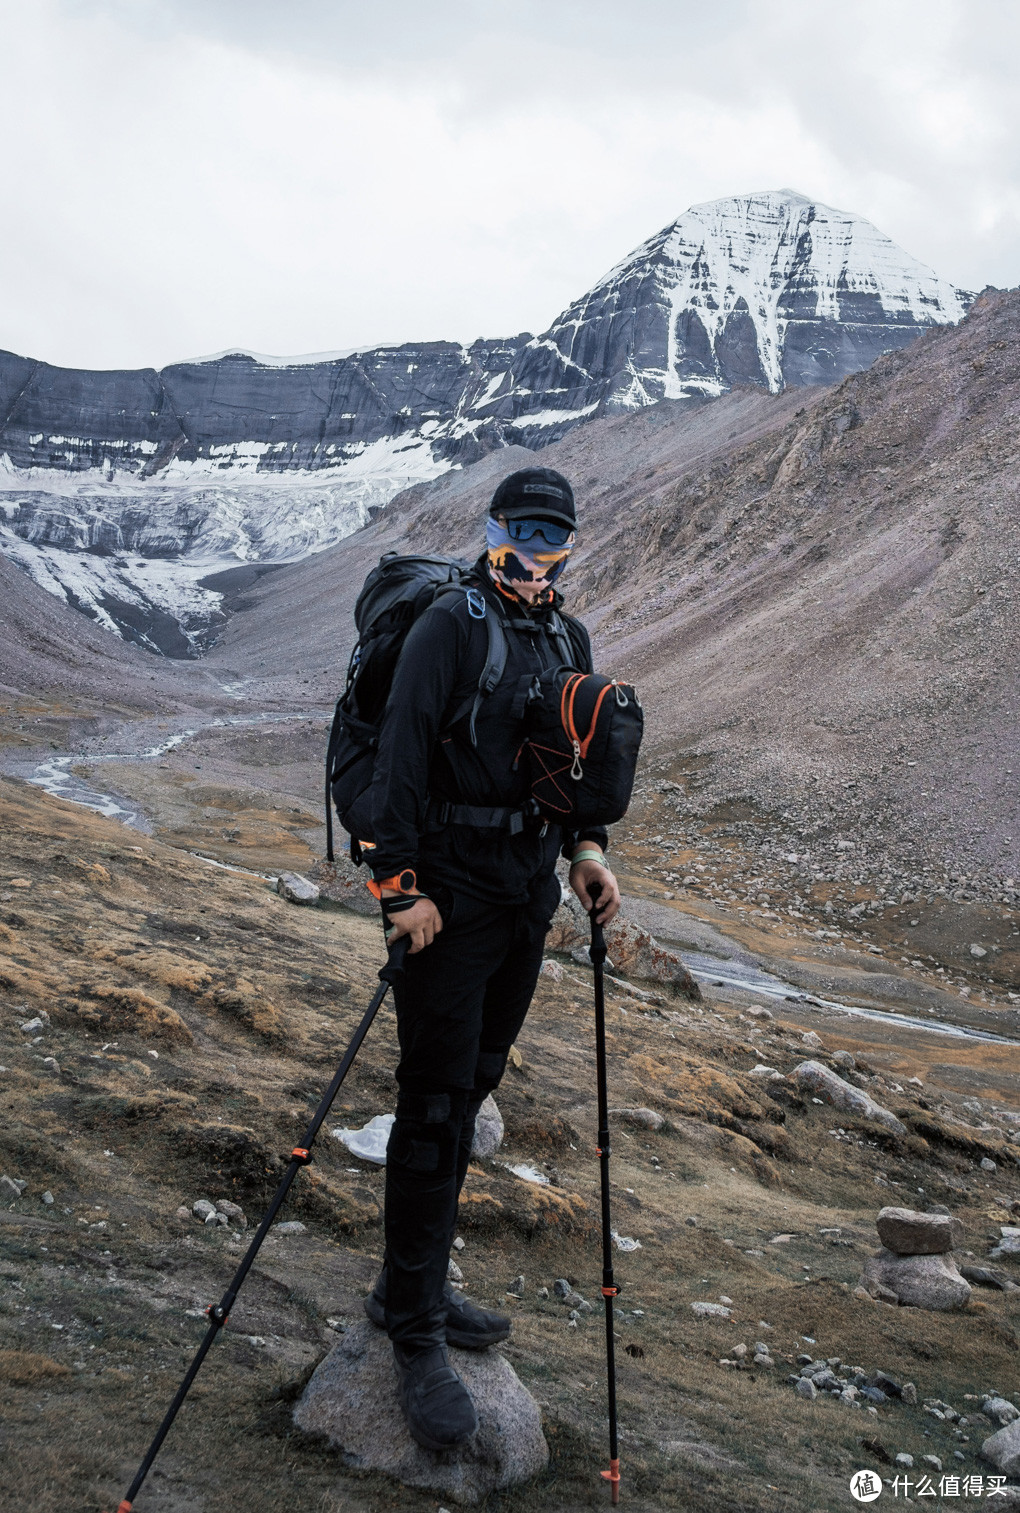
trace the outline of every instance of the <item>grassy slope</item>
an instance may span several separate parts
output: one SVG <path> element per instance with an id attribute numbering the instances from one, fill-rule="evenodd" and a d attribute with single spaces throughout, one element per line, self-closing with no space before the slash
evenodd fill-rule
<path id="1" fill-rule="evenodd" d="M 8 781 L 0 785 L 0 825 L 7 840 L 0 881 L 0 1164 L 28 1183 L 24 1199 L 0 1215 L 4 1397 L 5 1490 L 12 1506 L 76 1513 L 116 1504 L 203 1327 L 193 1311 L 219 1295 L 243 1242 L 173 1217 L 182 1199 L 233 1197 L 255 1218 L 370 995 L 380 948 L 375 924 L 336 910 L 287 907 L 261 880 L 233 875 Z M 930 1140 L 889 1141 L 862 1125 L 851 1140 L 832 1140 L 828 1110 L 775 1104 L 747 1072 L 758 1058 L 787 1070 L 805 1055 L 796 1024 L 759 1027 L 709 993 L 705 1004 L 648 1012 L 624 996 L 611 1002 L 609 1020 L 613 1103 L 658 1106 L 670 1122 L 657 1136 L 621 1125 L 613 1154 L 617 1227 L 643 1247 L 618 1259 L 623 1316 L 620 1390 L 628 1505 L 641 1510 L 842 1508 L 850 1470 L 875 1458 L 857 1442 L 873 1435 L 890 1451 L 952 1453 L 958 1442 L 917 1408 L 884 1406 L 876 1419 L 825 1400 L 806 1406 L 785 1386 L 785 1360 L 773 1375 L 716 1364 L 735 1342 L 765 1338 L 788 1361 L 812 1335 L 818 1352 L 901 1374 L 963 1409 L 963 1393 L 1015 1386 L 1017 1295 L 984 1295 L 961 1315 L 939 1316 L 863 1302 L 851 1294 L 881 1201 L 910 1201 L 918 1186 L 962 1215 L 972 1249 L 1020 1193 L 1016 1164 L 1001 1134 L 949 1125 L 919 1107 L 919 1092 L 874 1091 L 927 1126 Z M 565 1274 L 594 1300 L 599 1276 L 590 991 L 582 971 L 570 965 L 561 983 L 544 980 L 520 1043 L 523 1061 L 500 1090 L 509 1159 L 546 1163 L 553 1185 L 535 1189 L 490 1163 L 472 1170 L 464 1206 L 462 1263 L 472 1296 L 498 1302 L 513 1275 L 527 1276 L 509 1358 L 543 1403 L 554 1461 L 539 1485 L 489 1501 L 493 1510 L 601 1507 L 602 1355 L 598 1318 L 569 1330 L 562 1309 L 535 1292 Z M 139 1513 L 217 1513 L 239 1505 L 263 1513 L 302 1503 L 327 1510 L 434 1509 L 435 1500 L 350 1471 L 290 1430 L 288 1400 L 372 1278 L 380 1250 L 381 1173 L 356 1163 L 328 1138 L 290 1205 L 308 1234 L 272 1239 L 166 1451 Z M 356 1123 L 392 1105 L 393 1017 L 384 1010 L 341 1097 L 337 1123 Z M 731 1296 L 735 1322 L 700 1323 L 688 1302 Z M 52 1022 L 40 1045 L 28 1044 L 17 1023 L 44 1008 Z M 992 1178 L 976 1169 L 982 1152 L 1000 1163 Z M 982 1433 L 963 1446 L 969 1468 Z"/>

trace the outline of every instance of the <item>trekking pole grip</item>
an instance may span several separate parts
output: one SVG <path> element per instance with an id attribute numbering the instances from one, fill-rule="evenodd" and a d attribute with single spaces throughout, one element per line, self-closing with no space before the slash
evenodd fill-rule
<path id="1" fill-rule="evenodd" d="M 602 890 L 602 883 L 594 879 L 586 887 L 592 902 L 590 914 L 591 944 L 589 950 L 589 956 L 593 963 L 604 963 L 607 953 L 603 927 L 598 921 L 596 917 Z"/>
<path id="2" fill-rule="evenodd" d="M 387 983 L 392 987 L 404 972 L 405 961 L 411 942 L 410 935 L 403 935 L 397 939 L 389 949 L 386 963 L 380 969 L 378 975 L 381 981 Z"/>

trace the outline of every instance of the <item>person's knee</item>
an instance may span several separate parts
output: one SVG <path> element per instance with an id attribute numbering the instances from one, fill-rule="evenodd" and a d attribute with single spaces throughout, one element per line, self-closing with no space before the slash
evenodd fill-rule
<path id="1" fill-rule="evenodd" d="M 387 1163 L 417 1174 L 441 1177 L 455 1172 L 461 1131 L 469 1095 L 462 1089 L 426 1092 L 401 1089 L 398 1098 L 395 1120 L 387 1147 Z"/>
<path id="2" fill-rule="evenodd" d="M 504 1073 L 508 1056 L 508 1050 L 498 1050 L 496 1051 L 480 1051 L 477 1058 L 474 1082 L 476 1094 L 480 1093 L 483 1100 L 486 1095 L 494 1091 L 498 1086 Z"/>

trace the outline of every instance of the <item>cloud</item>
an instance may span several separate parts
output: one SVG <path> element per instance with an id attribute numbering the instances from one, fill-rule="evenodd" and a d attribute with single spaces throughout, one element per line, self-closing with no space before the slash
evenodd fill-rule
<path id="1" fill-rule="evenodd" d="M 337 0 L 39 0 L 0 0 L 0 116 L 6 141 L 7 225 L 0 243 L 1 345 L 77 366 L 153 365 L 238 344 L 269 352 L 306 352 L 402 338 L 464 340 L 540 329 L 609 267 L 693 202 L 783 184 L 866 216 L 941 273 L 969 287 L 1018 282 L 1020 202 L 1015 62 L 1020 53 L 1020 14 L 994 0 L 862 0 L 840 8 L 799 0 L 726 0 L 710 8 L 683 0 L 574 0 L 494 6 L 486 0 L 385 0 L 373 7 Z"/>

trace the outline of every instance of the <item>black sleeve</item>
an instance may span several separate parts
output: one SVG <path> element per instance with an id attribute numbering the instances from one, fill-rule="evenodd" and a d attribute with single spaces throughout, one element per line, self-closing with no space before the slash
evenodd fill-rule
<path id="1" fill-rule="evenodd" d="M 454 690 L 464 634 L 454 614 L 439 606 L 428 609 L 410 630 L 398 660 L 380 734 L 371 799 L 376 848 L 371 857 L 372 874 L 377 881 L 392 877 L 406 868 L 416 868 L 420 835 L 424 831 L 430 767 L 437 735 Z"/>
<path id="2" fill-rule="evenodd" d="M 594 671 L 588 631 L 581 621 L 572 616 L 563 616 L 572 643 L 577 654 L 577 667 L 588 674 Z M 590 827 L 582 831 L 565 831 L 561 853 L 568 861 L 580 842 L 587 841 L 595 842 L 604 852 L 608 849 L 608 832 L 605 827 Z"/>

